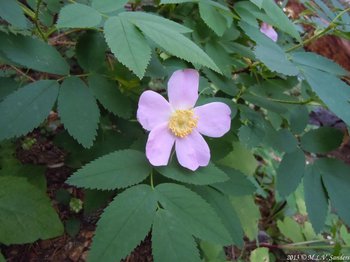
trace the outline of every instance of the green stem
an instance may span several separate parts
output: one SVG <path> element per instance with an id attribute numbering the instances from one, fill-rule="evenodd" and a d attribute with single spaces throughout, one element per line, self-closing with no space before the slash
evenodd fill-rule
<path id="1" fill-rule="evenodd" d="M 27 16 L 28 16 L 32 19 L 35 20 L 35 13 L 30 9 L 22 3 L 19 2 L 19 4 L 21 8 Z"/>
<path id="2" fill-rule="evenodd" d="M 151 169 L 150 176 L 150 185 L 153 190 L 154 190 L 154 186 L 153 175 L 153 169 Z"/>
<path id="3" fill-rule="evenodd" d="M 91 73 L 85 73 L 87 74 L 72 75 L 67 75 L 60 78 L 55 81 L 61 81 L 69 77 L 73 77 L 71 76 L 78 77 L 85 77 L 91 75 Z"/>
<path id="4" fill-rule="evenodd" d="M 37 29 L 39 33 L 43 40 L 47 41 L 47 38 L 44 33 L 41 29 L 39 21 L 39 12 L 42 1 L 43 0 L 38 0 L 37 3 L 35 13 L 34 22 Z"/>
<path id="5" fill-rule="evenodd" d="M 289 250 L 306 250 L 323 249 L 332 249 L 336 246 L 332 245 L 322 245 L 308 246 L 284 245 L 274 245 L 262 243 L 263 244 L 260 244 L 261 247 L 274 248 Z M 340 247 L 343 249 L 344 248 L 350 248 L 350 245 L 345 245 Z"/>
<path id="6" fill-rule="evenodd" d="M 280 103 L 287 104 L 302 105 L 309 104 L 314 101 L 310 98 L 306 100 L 300 101 L 283 100 L 279 99 L 270 98 L 266 97 L 262 97 L 257 95 L 253 93 L 250 93 L 256 97 L 263 98 L 261 99 L 266 99 L 270 101 Z"/>
<path id="7" fill-rule="evenodd" d="M 306 45 L 319 38 L 326 34 L 330 31 L 334 29 L 337 25 L 336 23 L 339 18 L 350 10 L 350 8 L 347 8 L 339 13 L 330 23 L 327 27 L 311 37 L 301 43 L 298 44 L 286 50 L 286 52 L 290 52 L 295 50 Z"/>

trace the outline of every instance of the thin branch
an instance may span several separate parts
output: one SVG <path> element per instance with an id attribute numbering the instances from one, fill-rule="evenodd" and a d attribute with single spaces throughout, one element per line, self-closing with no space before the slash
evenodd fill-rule
<path id="1" fill-rule="evenodd" d="M 25 77 L 30 80 L 30 81 L 35 82 L 36 80 L 22 71 L 16 67 L 12 65 L 9 65 L 9 66 L 21 75 Z"/>

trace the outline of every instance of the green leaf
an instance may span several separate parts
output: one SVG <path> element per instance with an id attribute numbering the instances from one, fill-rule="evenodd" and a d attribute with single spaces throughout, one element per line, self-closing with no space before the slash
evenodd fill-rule
<path id="1" fill-rule="evenodd" d="M 78 62 L 82 68 L 88 71 L 96 71 L 104 66 L 105 60 L 105 53 L 107 49 L 107 45 L 102 34 L 100 32 L 92 31 L 88 31 L 80 37 L 76 46 L 76 54 Z"/>
<path id="2" fill-rule="evenodd" d="M 247 179 L 247 176 L 242 173 L 241 172 L 234 169 L 228 167 L 220 166 L 220 169 L 226 173 L 226 174 L 230 179 L 227 181 L 220 183 L 216 183 L 212 185 L 215 188 L 219 190 L 225 194 L 226 195 L 237 196 L 250 195 L 254 193 L 256 189 L 255 188 L 253 184 Z"/>
<path id="3" fill-rule="evenodd" d="M 232 239 L 234 244 L 242 248 L 243 243 L 243 239 L 244 233 L 238 216 L 232 204 L 227 197 L 213 189 L 209 187 L 198 187 L 196 191 L 212 206 L 219 216 L 225 227 L 228 231 Z"/>
<path id="4" fill-rule="evenodd" d="M 5 77 L 0 77 L 0 102 L 7 96 L 13 92 L 17 90 L 20 85 L 20 83 L 17 83 L 13 78 Z"/>
<path id="5" fill-rule="evenodd" d="M 269 46 L 263 45 L 259 45 L 256 47 L 254 52 L 257 58 L 258 59 L 264 63 L 270 70 L 287 75 L 293 76 L 298 74 L 299 73 L 297 69 L 288 59 L 285 52 L 276 44 L 272 42 Z"/>
<path id="6" fill-rule="evenodd" d="M 249 0 L 257 6 L 257 7 L 261 9 L 263 4 L 264 0 Z"/>
<path id="7" fill-rule="evenodd" d="M 219 36 L 222 36 L 227 29 L 228 29 L 227 24 L 226 18 L 212 5 L 209 3 L 205 1 L 199 1 L 198 6 L 199 4 L 199 11 L 200 15 L 203 20 L 208 26 L 210 28 Z"/>
<path id="8" fill-rule="evenodd" d="M 0 0 L 0 17 L 2 18 L 14 26 L 20 28 L 27 28 L 27 21 L 25 16 L 21 8 L 16 0 Z"/>
<path id="9" fill-rule="evenodd" d="M 304 76 L 307 81 L 315 92 L 320 98 L 328 107 L 328 108 L 350 126 L 350 89 L 347 84 L 336 77 L 332 75 L 327 73 L 310 67 L 302 66 L 301 69 Z"/>
<path id="10" fill-rule="evenodd" d="M 108 80 L 104 77 L 100 75 L 91 75 L 88 80 L 91 88 L 95 96 L 103 106 L 105 108 L 109 111 L 119 116 L 124 118 L 128 118 L 131 116 L 133 108 L 129 99 L 122 94 L 117 85 L 116 82 L 112 82 Z"/>
<path id="11" fill-rule="evenodd" d="M 296 52 L 292 53 L 292 61 L 299 65 L 303 65 L 306 66 L 326 72 L 332 74 L 342 76 L 342 75 L 346 75 L 348 74 L 346 70 L 344 69 L 339 65 L 331 60 L 327 58 L 312 52 Z"/>
<path id="12" fill-rule="evenodd" d="M 250 255 L 250 261 L 253 262 L 269 262 L 269 249 L 264 247 L 260 247 L 262 248 L 257 248 L 252 251 Z"/>
<path id="13" fill-rule="evenodd" d="M 278 228 L 284 236 L 288 238 L 294 242 L 295 243 L 304 241 L 304 238 L 301 231 L 301 227 L 293 218 L 289 217 L 285 217 L 283 221 L 282 220 L 278 220 L 277 223 Z"/>
<path id="14" fill-rule="evenodd" d="M 217 162 L 221 165 L 233 168 L 238 170 L 247 175 L 252 175 L 255 171 L 258 166 L 258 163 L 255 158 L 252 152 L 245 148 L 242 144 L 238 142 L 234 142 L 233 145 L 233 150 L 228 156 Z"/>
<path id="15" fill-rule="evenodd" d="M 287 33 L 295 38 L 299 41 L 301 41 L 300 35 L 299 34 L 294 24 L 289 19 L 280 7 L 276 4 L 274 0 L 263 0 L 262 7 L 265 11 L 269 18 L 273 20 L 273 25 L 277 27 L 281 30 Z"/>
<path id="16" fill-rule="evenodd" d="M 206 185 L 221 182 L 227 181 L 229 178 L 223 171 L 216 167 L 213 163 L 209 163 L 209 165 L 205 167 L 201 167 L 194 172 L 180 166 L 176 161 L 172 161 L 172 163 L 167 166 L 163 167 L 157 167 L 156 170 L 164 176 L 177 181 L 198 185 Z"/>
<path id="17" fill-rule="evenodd" d="M 180 185 L 165 183 L 157 186 L 155 190 L 158 200 L 164 209 L 170 212 L 172 216 L 182 224 L 183 224 L 187 231 L 191 233 L 198 238 L 223 245 L 232 243 L 231 237 L 225 228 L 217 215 L 209 204 L 198 195 L 185 187 Z"/>
<path id="18" fill-rule="evenodd" d="M 107 43 L 111 49 L 113 53 L 120 62 L 126 66 L 136 74 L 139 78 L 143 77 L 148 64 L 151 58 L 151 50 L 146 40 L 142 34 L 137 30 L 137 28 L 128 21 L 119 17 L 110 17 L 106 22 L 104 26 L 104 32 Z"/>
<path id="19" fill-rule="evenodd" d="M 85 84 L 82 80 L 76 77 L 72 77 L 65 79 L 61 86 L 58 99 L 58 111 L 65 128 L 69 133 L 72 136 L 81 144 L 86 148 L 92 147 L 97 131 L 100 114 L 98 106 L 91 90 Z"/>
<path id="20" fill-rule="evenodd" d="M 157 207 L 157 203 L 154 192 L 149 185 L 139 185 L 128 189 L 117 196 L 105 210 L 97 224 L 97 227 L 89 255 L 89 261 L 95 261 L 112 262 L 119 261 L 124 258 L 145 238 L 151 227 Z"/>
<path id="21" fill-rule="evenodd" d="M 6 260 L 2 254 L 0 250 L 0 262 L 6 262 Z"/>
<path id="22" fill-rule="evenodd" d="M 159 209 L 156 213 L 152 230 L 152 252 L 155 262 L 159 261 L 160 262 L 165 261 L 169 262 L 190 261 L 195 261 L 199 262 L 201 261 L 198 250 L 196 246 L 196 243 L 190 233 L 188 233 L 183 224 L 179 223 L 178 220 L 174 219 L 171 213 L 163 209 Z"/>
<path id="23" fill-rule="evenodd" d="M 316 164 L 319 170 L 322 174 L 322 178 L 325 187 L 328 193 L 329 198 L 332 205 L 342 220 L 348 225 L 350 225 L 350 214 L 348 211 L 349 201 L 350 201 L 348 192 L 349 186 L 350 188 L 349 166 L 339 160 L 333 159 L 328 159 L 324 158 L 317 160 Z"/>
<path id="24" fill-rule="evenodd" d="M 301 137 L 301 145 L 303 149 L 309 152 L 318 153 L 326 153 L 333 150 L 337 149 L 341 144 L 344 136 L 343 132 L 338 129 L 333 128 L 329 127 L 320 127 L 320 128 L 312 130 L 308 132 Z"/>
<path id="25" fill-rule="evenodd" d="M 159 27 L 159 23 L 160 24 L 168 28 L 169 30 L 178 32 L 179 33 L 188 33 L 192 32 L 192 29 L 186 27 L 178 23 L 174 22 L 171 20 L 164 18 L 160 16 L 148 13 L 142 12 L 124 12 L 119 15 L 119 16 L 129 21 L 137 26 L 142 25 L 146 25 L 149 27 Z"/>
<path id="26" fill-rule="evenodd" d="M 65 221 L 65 229 L 68 235 L 73 238 L 74 237 L 79 233 L 81 227 L 81 223 L 79 219 L 75 218 L 71 218 Z"/>
<path id="27" fill-rule="evenodd" d="M 285 152 L 289 153 L 294 151 L 298 148 L 297 147 L 298 144 L 296 139 L 288 129 L 281 129 L 277 131 L 271 128 L 268 129 L 270 129 L 266 136 L 265 135 L 265 140 L 264 142 L 271 146 L 276 150 L 280 151 L 281 152 Z"/>
<path id="28" fill-rule="evenodd" d="M 67 181 L 68 184 L 91 189 L 96 189 L 109 190 L 119 188 L 123 188 L 142 182 L 148 175 L 152 171 L 144 154 L 134 150 L 123 150 L 121 151 L 117 151 L 99 158 L 84 166 L 76 172 Z"/>
<path id="29" fill-rule="evenodd" d="M 305 203 L 309 219 L 316 233 L 319 233 L 324 227 L 325 222 L 328 211 L 328 202 L 326 194 L 324 189 L 321 178 L 321 173 L 316 166 L 308 166 L 304 178 L 304 187 Z"/>
<path id="30" fill-rule="evenodd" d="M 119 1 L 111 0 L 93 0 L 92 3 L 92 7 L 100 12 L 104 13 L 108 13 L 116 11 L 123 8 L 127 4 L 128 0 L 117 0 Z"/>
<path id="31" fill-rule="evenodd" d="M 89 28 L 97 26 L 101 23 L 102 18 L 101 14 L 94 9 L 86 5 L 76 3 L 72 4 L 69 4 L 63 7 L 60 11 L 58 19 L 56 26 L 59 28 Z"/>
<path id="32" fill-rule="evenodd" d="M 65 75 L 69 73 L 69 66 L 57 50 L 53 47 L 45 43 L 40 40 L 32 38 L 28 36 L 19 35 L 7 34 L 0 32 L 0 37 L 1 41 L 0 43 L 1 55 L 6 56 L 4 57 L 13 62 L 21 65 L 35 70 L 54 74 Z"/>
<path id="33" fill-rule="evenodd" d="M 40 80 L 33 83 L 29 84 L 9 95 L 0 103 L 0 110 L 1 114 L 0 123 L 1 128 L 0 131 L 0 140 L 22 135 L 26 134 L 42 123 L 49 114 L 56 100 L 58 93 L 58 85 L 56 81 L 52 80 Z"/>
<path id="34" fill-rule="evenodd" d="M 247 195 L 243 196 L 240 196 L 230 197 L 231 202 L 239 218 L 244 231 L 248 238 L 252 240 L 256 238 L 258 234 L 258 222 L 260 218 L 260 213 L 259 209 L 255 203 L 252 195 Z"/>
<path id="35" fill-rule="evenodd" d="M 142 32 L 152 40 L 166 51 L 173 55 L 192 63 L 202 65 L 212 69 L 220 73 L 220 71 L 211 58 L 201 49 L 189 39 L 182 35 L 179 31 L 169 27 L 163 23 L 150 23 L 136 22 L 131 19 L 130 21 L 134 23 Z M 127 18 L 129 17 L 123 14 L 123 17 Z"/>
<path id="36" fill-rule="evenodd" d="M 305 156 L 303 150 L 298 149 L 291 153 L 286 153 L 283 158 L 277 170 L 277 183 L 276 187 L 281 196 L 285 197 L 292 193 L 296 189 L 300 182 L 304 174 L 305 170 Z"/>
<path id="37" fill-rule="evenodd" d="M 28 183 L 25 179 L 12 176 L 0 177 L 0 182 L 1 186 L 0 191 L 0 242 L 7 245 L 12 244 L 21 244 L 33 242 L 39 239 L 46 239 L 55 237 L 63 234 L 63 226 L 59 218 L 46 195 L 35 187 Z"/>
<path id="38" fill-rule="evenodd" d="M 114 194 L 114 191 L 91 190 L 90 190 L 88 190 L 90 189 L 84 190 L 84 202 L 83 200 L 84 208 L 84 215 L 92 215 L 92 213 L 105 206 L 109 201 Z"/>

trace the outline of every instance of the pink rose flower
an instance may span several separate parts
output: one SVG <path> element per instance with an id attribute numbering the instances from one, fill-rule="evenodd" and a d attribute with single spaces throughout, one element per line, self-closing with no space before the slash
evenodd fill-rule
<path id="1" fill-rule="evenodd" d="M 278 38 L 278 34 L 277 33 L 272 26 L 264 22 L 261 24 L 260 31 L 261 32 L 264 34 L 268 37 L 275 42 L 277 42 Z"/>
<path id="2" fill-rule="evenodd" d="M 175 71 L 171 76 L 168 83 L 168 92 L 169 102 L 161 95 L 153 91 L 146 91 L 142 93 L 139 101 L 137 113 L 137 118 L 143 127 L 150 132 L 146 146 L 146 155 L 148 159 L 153 166 L 164 166 L 168 164 L 169 159 L 174 143 L 177 158 L 180 165 L 194 171 L 199 167 L 208 165 L 210 158 L 210 150 L 202 135 L 213 137 L 220 137 L 229 131 L 231 123 L 231 110 L 226 104 L 219 102 L 213 102 L 198 107 L 194 107 L 198 98 L 199 74 L 196 70 L 189 69 Z"/>

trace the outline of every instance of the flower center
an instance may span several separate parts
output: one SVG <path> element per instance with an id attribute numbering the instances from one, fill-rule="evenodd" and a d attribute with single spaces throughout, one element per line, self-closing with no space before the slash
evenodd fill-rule
<path id="1" fill-rule="evenodd" d="M 195 127 L 196 127 L 198 122 L 198 118 L 196 117 L 195 116 L 193 110 L 176 110 L 172 115 L 170 118 L 168 126 L 171 131 L 175 136 L 183 138 L 190 134 Z"/>

